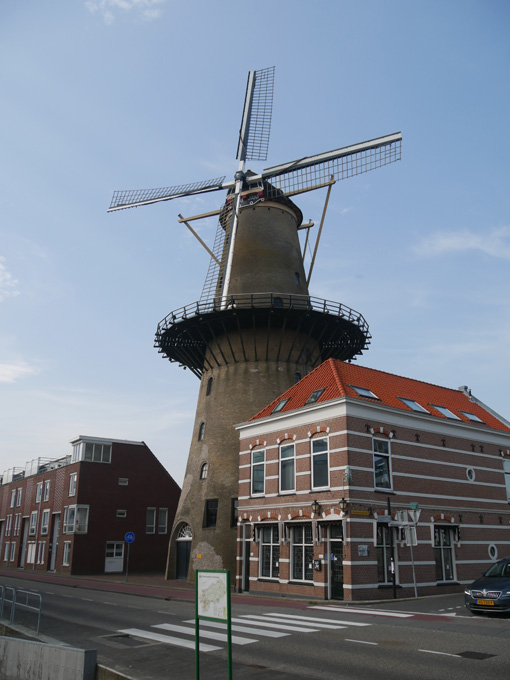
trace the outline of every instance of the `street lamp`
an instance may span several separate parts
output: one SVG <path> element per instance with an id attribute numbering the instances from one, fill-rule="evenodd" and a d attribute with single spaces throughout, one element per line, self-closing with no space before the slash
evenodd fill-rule
<path id="1" fill-rule="evenodd" d="M 315 514 L 319 514 L 320 509 L 320 505 L 318 501 L 316 500 L 314 500 L 311 505 L 312 512 Z"/>

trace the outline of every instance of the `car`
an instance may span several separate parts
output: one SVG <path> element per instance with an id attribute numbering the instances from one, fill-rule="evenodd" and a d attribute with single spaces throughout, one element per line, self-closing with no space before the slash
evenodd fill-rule
<path id="1" fill-rule="evenodd" d="M 510 557 L 505 557 L 492 565 L 481 577 L 465 588 L 465 605 L 472 613 L 501 612 L 510 612 Z"/>

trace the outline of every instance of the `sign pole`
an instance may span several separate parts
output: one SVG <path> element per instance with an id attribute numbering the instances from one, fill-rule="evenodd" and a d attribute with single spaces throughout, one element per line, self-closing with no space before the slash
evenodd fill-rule
<path id="1" fill-rule="evenodd" d="M 196 573 L 195 584 L 195 679 L 199 680 L 200 676 L 199 661 L 199 626 L 198 603 L 198 576 Z"/>
<path id="2" fill-rule="evenodd" d="M 134 542 L 135 538 L 135 536 L 134 532 L 126 532 L 124 539 L 127 544 L 127 554 L 126 567 L 125 582 L 127 583 L 128 579 L 129 563 L 130 548 L 130 544 Z"/>
<path id="3" fill-rule="evenodd" d="M 230 570 L 196 570 L 195 577 L 195 679 L 199 680 L 199 623 L 200 619 L 223 622 L 227 627 L 227 642 L 228 680 L 232 680 L 232 651 L 231 618 L 230 583 Z"/>

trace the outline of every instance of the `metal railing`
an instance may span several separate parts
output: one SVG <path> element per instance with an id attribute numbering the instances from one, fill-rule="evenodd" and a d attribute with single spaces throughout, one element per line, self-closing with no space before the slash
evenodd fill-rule
<path id="1" fill-rule="evenodd" d="M 227 309 L 271 308 L 276 309 L 281 308 L 313 311 L 343 318 L 355 324 L 364 332 L 368 334 L 368 324 L 361 314 L 341 303 L 305 295 L 293 295 L 285 293 L 251 293 L 247 294 L 234 294 L 223 297 L 216 297 L 208 300 L 194 302 L 171 312 L 158 324 L 157 335 L 175 324 L 190 318 L 202 315 L 215 313 Z"/>
<path id="2" fill-rule="evenodd" d="M 10 605 L 9 623 L 14 625 L 17 608 L 37 613 L 37 634 L 39 634 L 42 605 L 42 596 L 38 593 L 12 587 L 0 585 L 0 619 L 4 620 L 4 614 L 5 604 Z"/>

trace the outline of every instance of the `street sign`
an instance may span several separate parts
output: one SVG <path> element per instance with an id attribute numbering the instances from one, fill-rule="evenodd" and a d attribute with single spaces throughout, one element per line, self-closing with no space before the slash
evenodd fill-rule
<path id="1" fill-rule="evenodd" d="M 414 510 L 409 510 L 407 511 L 409 516 L 410 522 L 414 524 L 416 524 L 418 521 L 421 513 L 421 509 L 412 509 Z"/>
<path id="2" fill-rule="evenodd" d="M 135 540 L 135 536 L 134 532 L 127 532 L 125 535 L 124 540 L 125 538 L 125 542 L 129 544 L 134 542 Z"/>

